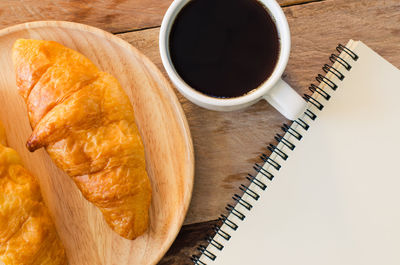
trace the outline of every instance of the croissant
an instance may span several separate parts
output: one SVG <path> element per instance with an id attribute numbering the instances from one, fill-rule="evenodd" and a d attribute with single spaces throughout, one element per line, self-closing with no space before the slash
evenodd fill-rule
<path id="1" fill-rule="evenodd" d="M 99 208 L 109 226 L 122 237 L 133 239 L 144 233 L 147 229 L 149 221 L 149 208 L 151 200 L 151 186 L 146 170 L 144 147 L 135 122 L 134 113 L 131 103 L 118 82 L 112 75 L 101 71 L 85 56 L 54 41 L 18 39 L 14 44 L 12 54 L 15 70 L 17 87 L 27 106 L 29 119 L 33 131 L 27 142 L 27 148 L 31 151 L 44 147 L 57 166 L 63 170 L 73 179 L 85 198 Z"/>
<path id="2" fill-rule="evenodd" d="M 42 199 L 39 186 L 35 178 L 24 168 L 18 155 L 13 149 L 6 147 L 6 141 L 4 129 L 0 123 L 0 265 L 3 261 L 6 265 L 63 265 L 67 264 L 65 252 L 49 213 L 49 212 Z"/>

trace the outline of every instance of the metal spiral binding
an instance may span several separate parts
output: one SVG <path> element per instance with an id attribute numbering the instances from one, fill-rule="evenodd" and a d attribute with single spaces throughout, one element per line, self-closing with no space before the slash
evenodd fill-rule
<path id="1" fill-rule="evenodd" d="M 304 94 L 303 97 L 306 101 L 314 105 L 317 109 L 321 111 L 323 109 L 324 105 L 319 102 L 318 100 L 307 94 Z"/>
<path id="2" fill-rule="evenodd" d="M 237 224 L 228 219 L 228 217 L 226 217 L 226 216 L 222 214 L 220 218 L 219 216 L 219 220 L 220 220 L 227 225 L 233 230 L 237 230 L 238 226 Z"/>
<path id="3" fill-rule="evenodd" d="M 267 148 L 271 153 L 271 155 L 261 154 L 260 158 L 278 172 L 282 166 L 275 158 L 280 158 L 283 162 L 289 158 L 289 154 L 281 148 L 278 148 L 279 144 L 289 150 L 289 152 L 294 150 L 296 146 L 293 140 L 297 141 L 301 141 L 303 136 L 296 128 L 287 124 L 283 124 L 281 128 L 285 135 L 278 134 L 274 137 L 278 144 L 269 144 Z M 233 199 L 237 205 L 241 205 L 246 211 L 251 211 L 253 207 L 253 201 L 257 201 L 261 197 L 258 193 L 249 187 L 251 183 L 263 191 L 267 189 L 267 185 L 263 181 L 273 181 L 274 175 L 271 171 L 256 163 L 252 168 L 258 173 L 257 177 L 249 173 L 246 178 L 250 183 L 247 185 L 241 184 L 239 188 L 243 194 L 242 196 L 238 194 L 234 194 Z M 324 107 L 320 100 L 315 98 L 316 96 L 328 102 L 332 96 L 325 89 L 321 88 L 322 84 L 334 91 L 338 88 L 337 84 L 329 78 L 318 73 L 316 79 L 320 85 L 311 84 L 309 88 L 313 95 L 304 94 L 303 98 L 320 112 Z M 215 235 L 219 235 L 224 241 L 229 241 L 231 237 L 229 233 L 223 230 L 222 226 L 225 225 L 234 231 L 238 230 L 239 224 L 228 217 L 231 215 L 235 216 L 241 223 L 246 217 L 245 213 L 236 209 L 233 205 L 229 204 L 225 207 L 229 214 L 228 216 L 223 214 L 219 218 L 222 224 L 221 226 L 216 225 L 213 228 Z M 321 69 L 326 73 L 330 73 L 340 81 L 345 78 L 345 74 L 332 66 L 325 64 Z M 352 67 L 349 62 L 336 54 L 332 54 L 328 59 L 333 63 L 338 62 L 345 70 L 350 71 Z M 345 53 L 354 61 L 358 60 L 359 56 L 346 47 L 339 43 L 336 49 L 339 54 Z M 205 245 L 201 245 L 197 248 L 208 260 L 213 261 L 217 258 L 217 254 L 209 251 Z M 220 251 L 224 248 L 223 243 L 215 240 L 213 235 L 205 238 L 209 245 Z M 298 124 L 297 128 L 301 128 L 306 132 L 310 126 L 303 118 L 297 118 L 292 124 Z M 312 121 L 316 120 L 317 116 L 313 110 L 307 108 L 303 114 Z M 208 265 L 200 260 L 202 256 L 192 255 L 191 260 L 195 265 Z M 246 195 L 246 200 L 243 195 Z"/>
<path id="4" fill-rule="evenodd" d="M 223 245 L 217 241 L 215 240 L 211 237 L 207 237 L 206 240 L 208 243 L 212 245 L 219 250 L 222 250 L 223 249 Z"/>
<path id="5" fill-rule="evenodd" d="M 299 125 L 306 131 L 309 129 L 309 126 L 303 119 L 299 118 L 293 122 L 297 123 Z"/>
<path id="6" fill-rule="evenodd" d="M 259 180 L 254 176 L 250 174 L 247 174 L 249 175 L 245 178 L 247 179 L 251 182 L 252 182 L 260 188 L 260 189 L 265 190 L 267 187 L 268 186 Z M 234 230 L 236 230 L 235 228 Z"/>
<path id="7" fill-rule="evenodd" d="M 294 129 L 290 126 L 286 124 L 282 124 L 284 125 L 280 128 L 286 133 L 289 133 L 290 134 L 298 140 L 300 141 L 302 139 L 302 135 L 296 130 Z"/>
<path id="8" fill-rule="evenodd" d="M 337 85 L 332 81 L 326 77 L 320 74 L 318 74 L 318 77 L 317 75 L 316 80 L 320 83 L 324 83 L 330 87 L 331 89 L 335 90 L 337 89 Z"/>
<path id="9" fill-rule="evenodd" d="M 273 180 L 274 176 L 274 175 L 270 173 L 270 172 L 266 170 L 260 165 L 256 163 L 255 164 L 253 167 L 256 171 L 271 181 Z"/>
<path id="10" fill-rule="evenodd" d="M 335 54 L 332 54 L 329 59 L 333 63 L 337 62 L 342 65 L 342 66 L 346 68 L 345 69 L 349 71 L 351 69 L 351 65 L 346 61 L 340 57 Z"/>
<path id="11" fill-rule="evenodd" d="M 240 195 L 236 194 L 233 194 L 235 195 L 231 198 L 234 200 L 238 203 L 244 207 L 248 210 L 251 210 L 253 206 L 250 203 L 243 199 L 242 198 Z"/>
<path id="12" fill-rule="evenodd" d="M 326 72 L 325 73 L 331 72 L 333 74 L 340 80 L 342 81 L 344 79 L 344 75 L 339 71 L 335 68 L 327 64 L 325 64 L 322 69 Z"/>
<path id="13" fill-rule="evenodd" d="M 200 256 L 196 255 L 192 255 L 192 257 L 190 258 L 193 263 L 194 264 L 201 265 L 205 265 L 207 264 L 201 261 L 200 260 Z"/>
<path id="14" fill-rule="evenodd" d="M 319 94 L 327 100 L 329 100 L 331 96 L 324 90 L 320 88 L 320 87 L 313 84 L 311 84 L 309 88 L 310 91 L 314 93 L 318 93 Z"/>
<path id="15" fill-rule="evenodd" d="M 268 149 L 271 153 L 275 153 L 280 156 L 283 160 L 287 160 L 288 156 L 288 155 L 276 146 L 272 144 L 269 144 Z"/>
<path id="16" fill-rule="evenodd" d="M 307 109 L 305 112 L 305 116 L 306 114 L 311 120 L 315 120 L 317 118 L 316 114 L 311 111 L 312 110 Z"/>

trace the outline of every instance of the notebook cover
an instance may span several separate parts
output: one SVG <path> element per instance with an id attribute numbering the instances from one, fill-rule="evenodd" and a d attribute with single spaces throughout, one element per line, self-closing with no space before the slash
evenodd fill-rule
<path id="1" fill-rule="evenodd" d="M 222 229 L 232 237 L 227 241 L 218 235 L 214 238 L 225 246 L 221 252 L 211 245 L 207 249 L 217 256 L 213 263 L 203 255 L 200 260 L 207 264 L 280 264 L 337 265 L 400 264 L 400 173 L 398 169 L 400 164 L 399 154 L 400 146 L 400 71 L 361 42 L 350 41 L 347 46 L 359 56 L 356 62 L 344 53 L 340 54 L 352 67 L 349 71 L 337 63 L 333 64 L 346 77 L 341 81 L 331 73 L 326 76 L 339 86 L 335 91 L 324 83 L 320 86 L 332 96 L 327 101 L 318 94 L 313 95 L 324 107 L 321 111 L 309 103 L 309 107 L 318 117 L 313 121 L 305 115 L 302 117 L 310 126 L 307 131 L 294 123 L 293 127 L 303 136 L 300 141 L 289 135 L 285 136 L 297 147 L 292 151 L 281 143 L 279 147 L 289 156 L 286 161 L 274 153 L 271 157 L 281 166 L 279 171 L 266 162 L 265 168 L 275 175 L 273 181 L 257 176 L 269 187 L 264 191 L 254 184 L 249 187 L 261 196 L 257 201 L 245 194 L 243 198 L 253 206 L 250 211 L 239 205 L 235 208 L 246 216 L 244 221 L 231 214 L 229 219 L 239 226 L 236 231 L 225 225 Z"/>

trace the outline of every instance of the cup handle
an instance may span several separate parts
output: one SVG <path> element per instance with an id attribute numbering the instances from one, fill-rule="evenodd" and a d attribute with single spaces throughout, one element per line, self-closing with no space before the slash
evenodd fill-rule
<path id="1" fill-rule="evenodd" d="M 298 118 L 306 109 L 306 101 L 302 98 L 300 96 L 291 86 L 281 79 L 279 79 L 277 83 L 269 90 L 267 94 L 262 97 L 267 101 L 283 115 L 290 120 L 294 120 Z"/>

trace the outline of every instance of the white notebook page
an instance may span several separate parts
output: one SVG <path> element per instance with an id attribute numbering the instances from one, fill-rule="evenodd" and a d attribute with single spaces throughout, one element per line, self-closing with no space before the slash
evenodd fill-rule
<path id="1" fill-rule="evenodd" d="M 353 68 L 348 72 L 341 68 L 345 78 L 342 82 L 330 75 L 338 86 L 337 90 L 325 89 L 332 96 L 329 101 L 319 98 L 324 107 L 322 111 L 314 110 L 318 116 L 315 121 L 307 120 L 310 125 L 308 132 L 298 129 L 303 135 L 303 139 L 299 141 L 291 139 L 296 146 L 294 151 L 286 151 L 289 157 L 286 161 L 278 160 L 282 166 L 280 170 L 269 170 L 276 176 L 272 182 L 266 182 L 268 187 L 264 192 L 251 185 L 261 196 L 257 202 L 245 196 L 254 206 L 250 212 L 241 207 L 237 208 L 246 215 L 245 221 L 241 221 L 231 215 L 230 219 L 240 226 L 235 232 L 224 225 L 223 229 L 232 236 L 228 242 L 217 235 L 216 240 L 224 245 L 222 252 L 209 245 L 207 249 L 218 256 L 213 263 L 202 255 L 201 260 L 207 264 L 258 264 L 291 265 L 295 264 L 320 265 L 337 265 L 400 264 L 400 71 L 361 42 L 351 42 L 347 45 L 360 57 L 356 62 L 346 57 Z"/>

